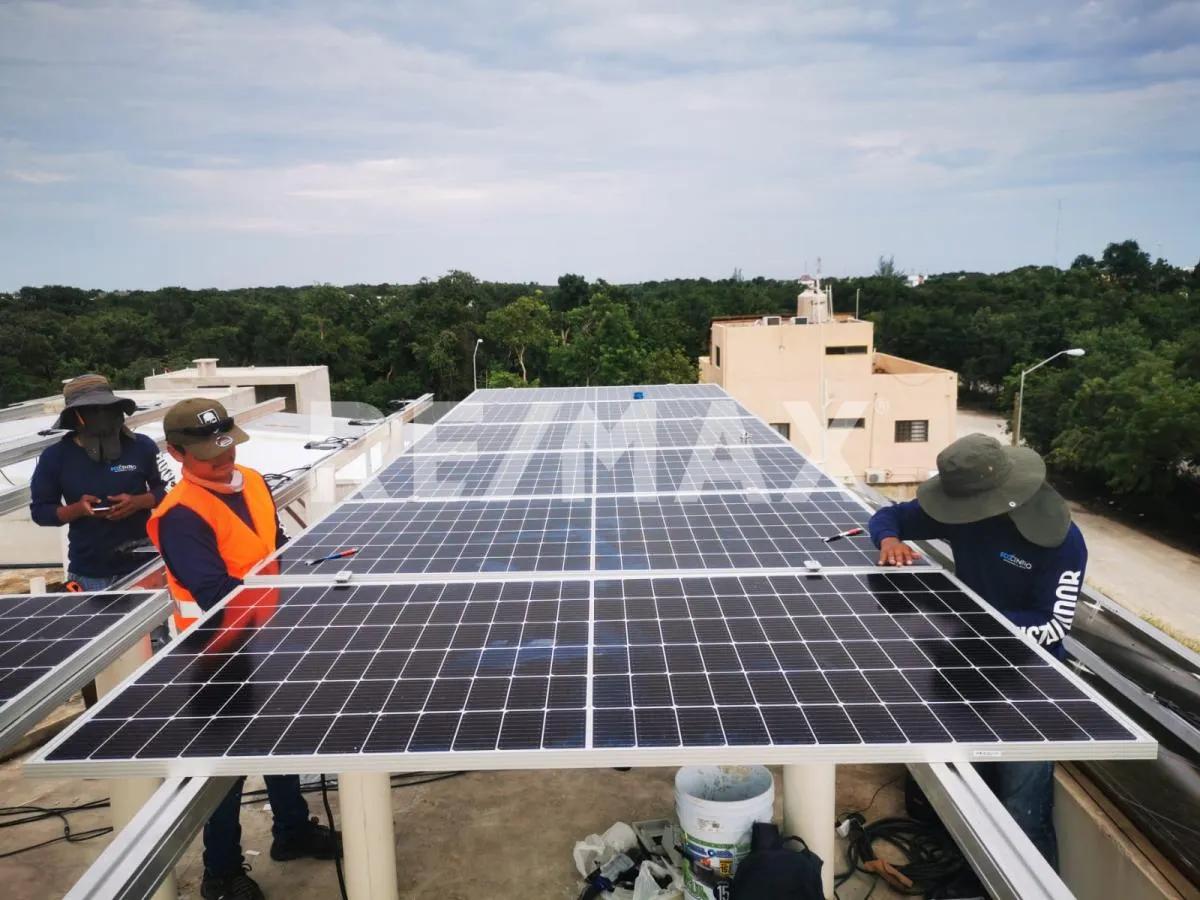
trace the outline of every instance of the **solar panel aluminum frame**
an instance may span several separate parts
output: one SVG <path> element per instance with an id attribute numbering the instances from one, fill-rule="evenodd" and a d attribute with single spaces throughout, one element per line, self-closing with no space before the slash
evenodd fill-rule
<path id="1" fill-rule="evenodd" d="M 170 597 L 165 591 L 105 591 L 71 596 L 146 594 L 143 603 L 101 633 L 0 707 L 0 750 L 10 746 L 26 734 L 28 730 L 132 646 L 155 625 L 166 620 L 172 608 Z M 0 603 L 20 595 L 2 595 Z"/>
<path id="2" fill-rule="evenodd" d="M 587 746 L 575 749 L 490 750 L 339 754 L 247 755 L 216 757 L 51 761 L 46 758 L 161 658 L 161 653 L 142 665 L 90 711 L 40 749 L 26 762 L 26 771 L 34 777 L 187 777 L 256 774 L 318 774 L 326 772 L 380 772 L 592 768 L 638 766 L 979 762 L 1102 759 L 1148 759 L 1157 756 L 1157 743 L 1148 733 L 1041 647 L 1029 641 L 1015 625 L 974 593 L 953 574 L 936 568 L 923 571 L 946 577 L 1021 640 L 1130 733 L 1135 740 L 1004 742 L 963 742 L 904 744 L 855 744 L 683 746 L 671 747 L 592 747 L 591 661 L 595 644 L 594 583 L 599 581 L 689 577 L 678 570 L 626 572 L 575 577 L 561 572 L 538 580 L 515 573 L 480 579 L 477 574 L 454 578 L 407 579 L 403 582 L 585 580 L 592 583 L 593 609 L 589 616 Z M 180 636 L 162 653 L 168 653 L 194 630 L 219 614 L 228 601 L 246 588 L 239 588 Z M 743 576 L 802 575 L 793 569 L 755 569 L 724 573 Z M 248 587 L 293 586 L 291 579 L 260 579 Z M 835 574 L 896 574 L 895 567 L 852 572 L 840 567 Z M 387 585 L 397 581 L 371 578 L 353 582 L 357 585 Z M 703 571 L 700 576 L 719 577 L 717 573 Z"/>

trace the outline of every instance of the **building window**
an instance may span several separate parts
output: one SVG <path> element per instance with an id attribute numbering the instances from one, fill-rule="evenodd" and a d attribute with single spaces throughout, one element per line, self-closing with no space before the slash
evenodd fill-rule
<path id="1" fill-rule="evenodd" d="M 790 440 L 790 423 L 771 423 L 770 427 L 774 429 L 786 439 Z"/>
<path id="2" fill-rule="evenodd" d="M 720 346 L 714 345 L 714 358 L 716 367 L 721 367 L 721 350 Z"/>
<path id="3" fill-rule="evenodd" d="M 828 421 L 828 428 L 860 429 L 865 428 L 865 418 L 830 418 Z"/>
<path id="4" fill-rule="evenodd" d="M 899 443 L 914 442 L 928 442 L 928 420 L 896 420 L 895 425 L 895 442 Z"/>
<path id="5" fill-rule="evenodd" d="M 825 346 L 825 353 L 828 355 L 860 355 L 868 353 L 868 347 L 865 345 L 837 345 L 833 346 Z"/>

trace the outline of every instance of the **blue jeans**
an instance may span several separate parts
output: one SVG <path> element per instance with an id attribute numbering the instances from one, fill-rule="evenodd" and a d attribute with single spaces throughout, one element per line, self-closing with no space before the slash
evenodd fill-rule
<path id="1" fill-rule="evenodd" d="M 204 846 L 203 859 L 205 872 L 219 876 L 240 872 L 244 859 L 241 846 L 240 810 L 245 777 L 239 778 L 204 826 L 203 837 Z M 264 776 L 264 778 L 273 816 L 272 835 L 278 838 L 300 828 L 309 827 L 308 806 L 301 792 L 298 775 Z"/>
<path id="2" fill-rule="evenodd" d="M 1053 821 L 1054 785 L 1054 762 L 1008 762 L 1000 763 L 976 764 L 976 769 L 1029 839 L 1055 871 L 1059 870 L 1056 834 Z"/>

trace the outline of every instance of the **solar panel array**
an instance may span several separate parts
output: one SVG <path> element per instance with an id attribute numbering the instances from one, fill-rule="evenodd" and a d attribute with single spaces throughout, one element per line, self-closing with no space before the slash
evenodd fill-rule
<path id="1" fill-rule="evenodd" d="M 10 747 L 65 699 L 168 615 L 169 599 L 163 591 L 0 595 L 0 749 Z"/>
<path id="2" fill-rule="evenodd" d="M 130 614 L 140 609 L 156 595 L 152 592 L 131 592 L 127 593 L 88 593 L 0 595 L 0 709 L 71 657 L 83 650 L 95 639 L 117 626 Z"/>
<path id="3" fill-rule="evenodd" d="M 34 766 L 69 774 L 234 774 L 246 772 L 534 767 L 642 763 L 1112 757 L 1152 755 L 1154 743 L 936 566 L 924 563 L 908 571 L 882 570 L 865 535 L 826 539 L 866 524 L 868 510 L 715 386 L 477 391 L 369 484 L 277 554 L 277 573 L 257 577 L 41 755 Z M 310 564 L 349 547 L 358 551 L 349 558 Z"/>

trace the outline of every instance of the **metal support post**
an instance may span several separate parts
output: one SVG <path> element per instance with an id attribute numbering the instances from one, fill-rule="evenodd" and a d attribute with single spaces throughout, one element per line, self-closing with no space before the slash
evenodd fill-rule
<path id="1" fill-rule="evenodd" d="M 343 840 L 345 878 L 349 900 L 398 900 L 396 854 L 390 774 L 373 773 L 342 773 L 338 775 L 338 792 Z"/>
<path id="2" fill-rule="evenodd" d="M 797 834 L 822 861 L 822 891 L 827 900 L 833 897 L 833 887 L 835 862 L 835 788 L 836 766 L 832 764 L 799 764 L 782 766 L 784 834 Z"/>
<path id="3" fill-rule="evenodd" d="M 122 778 L 110 780 L 110 812 L 114 831 L 119 832 L 151 798 L 161 785 L 162 780 L 157 778 Z M 103 696 L 112 691 L 153 655 L 149 635 L 144 635 L 139 641 L 96 676 L 97 695 Z M 174 873 L 169 873 L 153 895 L 153 900 L 176 900 L 178 893 Z"/>

